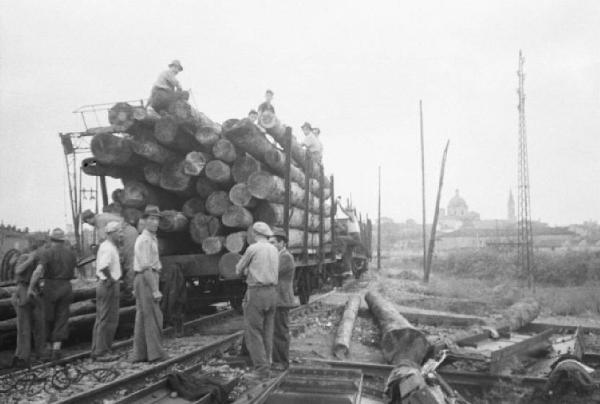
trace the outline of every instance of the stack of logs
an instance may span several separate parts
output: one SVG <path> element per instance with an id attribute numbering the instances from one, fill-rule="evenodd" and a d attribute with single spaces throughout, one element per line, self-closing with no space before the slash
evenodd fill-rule
<path id="1" fill-rule="evenodd" d="M 282 146 L 287 138 L 285 128 L 274 115 L 266 114 L 261 116 L 261 127 L 246 119 L 230 119 L 221 124 L 216 123 L 180 99 L 159 113 L 124 103 L 115 104 L 108 113 L 111 127 L 97 132 L 90 143 L 93 157 L 82 161 L 82 169 L 87 175 L 108 176 L 121 179 L 123 187 L 112 192 L 113 203 L 119 207 L 125 219 L 140 228 L 141 216 L 146 205 L 157 205 L 162 213 L 158 236 L 161 255 L 188 254 L 218 255 L 219 263 L 212 274 L 228 279 L 235 278 L 235 264 L 252 238 L 251 225 L 256 221 L 263 221 L 272 226 L 283 227 L 285 190 L 285 156 Z M 320 231 L 324 230 L 323 244 L 329 248 L 331 240 L 331 194 L 329 181 L 323 177 L 321 165 L 307 158 L 305 151 L 292 136 L 291 143 L 292 163 L 290 173 L 291 181 L 289 223 L 289 246 L 291 250 L 303 247 L 305 239 L 304 224 L 308 223 L 307 243 L 309 248 L 318 248 L 320 244 Z M 322 207 L 324 220 L 319 220 Z"/>

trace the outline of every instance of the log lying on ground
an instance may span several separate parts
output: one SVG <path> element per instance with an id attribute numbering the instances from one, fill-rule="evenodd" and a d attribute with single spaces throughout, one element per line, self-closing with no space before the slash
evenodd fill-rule
<path id="1" fill-rule="evenodd" d="M 540 313 L 541 308 L 539 303 L 533 298 L 526 298 L 515 303 L 502 313 L 502 318 L 494 323 L 493 326 L 497 329 L 508 328 L 509 331 L 515 331 L 534 321 Z"/>
<path id="2" fill-rule="evenodd" d="M 185 164 L 185 160 L 176 160 L 176 161 L 167 163 L 161 167 L 160 180 L 160 187 L 166 190 L 192 196 L 195 192 L 195 184 L 192 180 L 192 177 L 186 174 L 184 170 Z"/>
<path id="3" fill-rule="evenodd" d="M 177 232 L 186 231 L 188 228 L 189 219 L 181 212 L 173 210 L 165 210 L 161 212 L 161 216 L 159 222 L 159 229 L 166 232 Z"/>
<path id="4" fill-rule="evenodd" d="M 350 349 L 350 344 L 355 321 L 361 302 L 361 296 L 356 294 L 349 297 L 345 306 L 343 316 L 338 326 L 334 342 L 333 351 L 334 355 L 339 359 L 344 359 L 349 355 Z"/>
<path id="5" fill-rule="evenodd" d="M 212 255 L 217 254 L 223 250 L 224 246 L 224 237 L 220 236 L 214 236 L 205 238 L 202 242 L 202 249 L 206 255 Z"/>
<path id="6" fill-rule="evenodd" d="M 229 184 L 232 178 L 231 175 L 231 170 L 230 166 L 226 163 L 220 160 L 213 160 L 206 164 L 205 169 L 205 176 L 210 180 L 218 184 Z"/>
<path id="7" fill-rule="evenodd" d="M 205 167 L 211 159 L 211 156 L 206 153 L 201 152 L 197 151 L 192 151 L 187 154 L 185 158 L 184 163 L 183 170 L 185 174 L 192 176 L 198 176 L 201 174 Z"/>
<path id="8" fill-rule="evenodd" d="M 239 156 L 234 163 L 231 170 L 233 179 L 236 183 L 246 183 L 249 177 L 254 173 L 263 170 L 262 164 L 250 155 L 246 154 L 242 156 Z"/>
<path id="9" fill-rule="evenodd" d="M 247 243 L 246 235 L 246 231 L 242 231 L 234 233 L 228 235 L 225 240 L 225 248 L 230 252 L 237 253 L 241 253 L 244 249 Z"/>
<path id="10" fill-rule="evenodd" d="M 192 219 L 189 226 L 190 230 L 190 234 L 194 242 L 201 245 L 204 239 L 213 236 L 220 235 L 222 231 L 222 226 L 220 221 L 218 217 L 213 216 L 202 213 L 197 213 Z"/>
<path id="11" fill-rule="evenodd" d="M 370 290 L 364 297 L 372 313 L 377 319 L 382 333 L 381 344 L 381 348 L 383 355 L 387 362 L 394 365 L 398 365 L 404 360 L 409 360 L 416 364 L 417 367 L 420 367 L 426 355 L 430 345 L 423 333 L 412 326 L 403 316 L 399 314 L 394 305 L 378 293 Z"/>
<path id="12" fill-rule="evenodd" d="M 205 199 L 198 197 L 194 197 L 189 199 L 184 203 L 182 208 L 182 212 L 187 218 L 191 219 L 195 214 L 200 213 L 205 213 Z"/>
<path id="13" fill-rule="evenodd" d="M 232 203 L 237 206 L 253 208 L 257 205 L 257 201 L 251 194 L 248 189 L 247 184 L 243 183 L 238 183 L 233 186 L 229 191 L 229 198 Z"/>
<path id="14" fill-rule="evenodd" d="M 131 166 L 134 161 L 133 156 L 130 139 L 113 134 L 105 133 L 96 135 L 93 137 L 90 145 L 92 153 L 99 163 L 107 165 L 122 166 Z"/>
<path id="15" fill-rule="evenodd" d="M 222 216 L 222 221 L 223 225 L 232 228 L 246 228 L 253 224 L 253 216 L 251 212 L 244 207 L 232 205 L 228 207 L 225 211 Z"/>
<path id="16" fill-rule="evenodd" d="M 235 267 L 241 258 L 241 255 L 233 252 L 229 252 L 222 255 L 219 261 L 218 268 L 219 266 L 219 274 L 222 278 L 227 279 L 236 279 L 240 277 L 236 274 Z"/>
<path id="17" fill-rule="evenodd" d="M 225 212 L 232 204 L 230 200 L 226 191 L 214 191 L 206 200 L 205 207 L 207 212 L 214 216 L 222 216 Z"/>
<path id="18" fill-rule="evenodd" d="M 196 189 L 196 193 L 201 197 L 205 199 L 209 197 L 213 192 L 220 190 L 220 186 L 214 183 L 214 182 L 202 175 L 196 179 L 196 183 L 195 185 Z"/>
<path id="19" fill-rule="evenodd" d="M 215 158 L 220 160 L 226 163 L 231 164 L 236 160 L 237 154 L 234 146 L 228 139 L 220 138 L 212 147 L 212 152 Z"/>
<path id="20" fill-rule="evenodd" d="M 279 227 L 283 227 L 284 223 L 284 205 L 280 204 L 272 203 L 265 201 L 261 201 L 254 210 L 255 220 L 262 221 L 272 226 Z M 299 208 L 293 208 L 290 210 L 289 223 L 289 227 L 303 230 L 305 221 L 305 211 Z M 308 219 L 308 229 L 313 232 L 319 232 L 319 215 L 309 212 Z M 323 226 L 325 233 L 331 230 L 331 221 L 328 219 L 330 212 L 326 211 Z"/>
<path id="21" fill-rule="evenodd" d="M 145 180 L 152 185 L 156 186 L 160 186 L 160 177 L 161 165 L 154 163 L 150 163 L 145 165 L 144 165 L 143 169 L 144 175 Z"/>
<path id="22" fill-rule="evenodd" d="M 159 164 L 163 164 L 169 161 L 177 159 L 178 155 L 174 152 L 158 144 L 154 139 L 151 133 L 142 132 L 131 139 L 131 148 L 134 153 L 151 161 Z"/>

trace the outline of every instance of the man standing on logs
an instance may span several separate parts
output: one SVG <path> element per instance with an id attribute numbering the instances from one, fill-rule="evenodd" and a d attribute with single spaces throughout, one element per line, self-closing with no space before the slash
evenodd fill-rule
<path id="1" fill-rule="evenodd" d="M 275 115 L 275 110 L 272 104 L 272 100 L 274 95 L 273 91 L 269 89 L 267 89 L 265 95 L 265 101 L 258 106 L 258 116 L 262 115 L 265 111 L 268 111 Z"/>
<path id="2" fill-rule="evenodd" d="M 163 315 L 159 306 L 162 295 L 159 290 L 159 273 L 162 267 L 159 257 L 156 233 L 158 229 L 160 214 L 159 209 L 154 206 L 147 206 L 142 217 L 145 221 L 144 229 L 135 242 L 134 265 L 135 276 L 134 283 L 134 295 L 136 299 L 136 310 L 132 362 L 140 362 L 144 361 L 153 362 L 166 359 L 167 355 L 161 345 L 161 332 L 163 321 Z"/>
<path id="3" fill-rule="evenodd" d="M 245 333 L 245 341 L 258 377 L 262 379 L 270 377 L 270 371 L 273 348 L 274 321 L 277 302 L 277 293 L 279 258 L 278 250 L 267 240 L 274 234 L 265 222 L 256 222 L 252 227 L 255 236 L 256 242 L 248 247 L 236 267 L 237 275 L 246 275 L 247 290 L 242 304 L 244 311 Z"/>
<path id="4" fill-rule="evenodd" d="M 62 341 L 66 340 L 68 336 L 69 307 L 72 301 L 73 295 L 71 281 L 74 277 L 77 258 L 74 253 L 65 242 L 65 234 L 62 229 L 56 228 L 50 233 L 51 246 L 41 254 L 40 261 L 32 276 L 28 292 L 30 296 L 35 296 L 39 280 L 44 279 L 42 291 L 43 301 L 45 311 L 46 329 L 48 340 L 51 345 L 51 360 L 56 360 L 60 358 Z"/>
<path id="5" fill-rule="evenodd" d="M 301 128 L 306 137 L 302 141 L 302 143 L 309 153 L 310 153 L 312 160 L 320 163 L 322 158 L 323 148 L 321 141 L 317 137 L 320 132 L 318 128 L 313 129 L 309 123 L 305 122 Z"/>
<path id="6" fill-rule="evenodd" d="M 116 221 L 120 223 L 124 221 L 122 217 L 114 213 L 106 212 L 95 214 L 90 210 L 88 209 L 81 213 L 81 221 L 95 228 L 98 242 L 103 242 L 106 238 L 105 229 L 107 224 L 113 221 Z"/>
<path id="7" fill-rule="evenodd" d="M 96 266 L 96 274 L 98 281 L 96 292 L 96 318 L 93 333 L 91 355 L 92 359 L 103 362 L 115 361 L 119 356 L 109 354 L 119 321 L 119 280 L 122 275 L 119 253 L 117 247 L 119 243 L 121 226 L 119 222 L 111 222 L 106 225 L 105 231 L 107 238 L 100 246 L 97 253 Z"/>
<path id="8" fill-rule="evenodd" d="M 148 104 L 150 106 L 157 112 L 167 109 L 174 102 L 182 99 L 187 101 L 189 98 L 189 93 L 186 91 L 182 91 L 182 87 L 176 77 L 183 69 L 183 68 L 179 60 L 174 60 L 168 65 L 169 69 L 160 74 L 152 89 Z"/>
<path id="9" fill-rule="evenodd" d="M 285 231 L 280 229 L 276 229 L 271 240 L 279 252 L 279 260 L 278 283 L 277 290 L 278 294 L 277 305 L 275 315 L 273 345 L 273 367 L 283 370 L 289 368 L 289 350 L 290 344 L 289 321 L 289 309 L 296 306 L 293 289 L 293 283 L 295 271 L 295 264 L 293 255 L 287 249 L 287 239 Z"/>

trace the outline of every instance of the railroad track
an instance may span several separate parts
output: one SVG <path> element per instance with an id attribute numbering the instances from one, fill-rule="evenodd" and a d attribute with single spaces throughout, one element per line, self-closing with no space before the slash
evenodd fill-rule
<path id="1" fill-rule="evenodd" d="M 222 312 L 197 319 L 185 324 L 186 335 L 197 330 L 201 331 L 193 336 L 170 340 L 164 345 L 171 356 L 168 360 L 154 364 L 134 364 L 121 360 L 115 364 L 100 364 L 89 359 L 89 352 L 77 353 L 56 362 L 39 365 L 30 370 L 15 372 L 0 378 L 0 402 L 3 396 L 10 402 L 20 402 L 29 398 L 43 398 L 49 402 L 72 403 L 84 402 L 89 403 L 102 402 L 106 399 L 117 400 L 145 389 L 148 385 L 164 379 L 171 371 L 192 369 L 205 363 L 212 358 L 223 356 L 226 352 L 239 347 L 242 337 L 241 324 L 233 324 L 234 332 L 222 330 L 227 323 L 239 321 L 241 316 L 231 309 Z M 330 294 L 330 292 L 317 298 L 307 305 L 293 309 L 291 314 L 296 317 L 308 315 L 323 308 L 320 300 Z M 123 359 L 130 350 L 132 339 L 115 343 L 113 348 Z M 165 334 L 169 335 L 174 331 L 166 328 Z M 212 327 L 216 330 L 203 332 Z"/>

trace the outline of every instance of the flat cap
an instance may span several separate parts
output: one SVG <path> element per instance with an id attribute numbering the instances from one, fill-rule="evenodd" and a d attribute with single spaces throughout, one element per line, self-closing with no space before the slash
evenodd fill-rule
<path id="1" fill-rule="evenodd" d="M 115 221 L 110 221 L 105 227 L 105 233 L 107 234 L 112 233 L 119 230 L 121 226 L 121 225 L 119 222 Z"/>
<path id="2" fill-rule="evenodd" d="M 258 221 L 253 224 L 252 228 L 255 233 L 268 237 L 273 236 L 273 233 L 270 228 L 266 223 Z"/>

